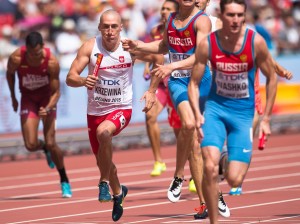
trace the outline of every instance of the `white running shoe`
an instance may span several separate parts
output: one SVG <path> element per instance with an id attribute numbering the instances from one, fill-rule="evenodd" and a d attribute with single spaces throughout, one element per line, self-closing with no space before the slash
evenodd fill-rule
<path id="1" fill-rule="evenodd" d="M 226 218 L 230 217 L 230 211 L 225 201 L 224 200 L 223 195 L 222 197 L 222 192 L 219 193 L 218 204 L 218 210 L 220 215 Z"/>
<path id="2" fill-rule="evenodd" d="M 171 183 L 169 188 L 168 191 L 167 195 L 169 200 L 174 203 L 175 202 L 177 202 L 180 198 L 181 194 L 181 190 L 183 182 L 183 179 L 176 177 L 175 177 Z"/>

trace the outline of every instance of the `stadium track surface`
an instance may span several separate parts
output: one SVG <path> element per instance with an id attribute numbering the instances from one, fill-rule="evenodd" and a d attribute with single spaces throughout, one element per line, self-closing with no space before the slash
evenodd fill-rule
<path id="1" fill-rule="evenodd" d="M 90 154 L 65 157 L 66 168 L 73 188 L 73 198 L 64 200 L 61 195 L 57 172 L 48 168 L 44 159 L 0 162 L 0 223 L 49 223 L 54 224 L 79 223 L 83 224 L 106 223 L 113 223 L 111 217 L 112 203 L 101 203 L 97 202 L 99 172 L 96 166 L 94 157 Z M 220 223 L 269 223 L 292 224 L 300 223 L 300 133 L 275 135 L 270 138 L 264 151 L 257 150 L 257 138 L 254 143 L 254 152 L 251 166 L 243 186 L 243 196 L 228 196 L 229 187 L 226 182 L 221 183 L 221 188 L 224 193 L 224 197 L 231 210 L 231 218 L 219 217 Z M 153 164 L 151 148 L 114 151 L 113 159 L 117 166 L 121 183 L 127 186 L 129 191 L 124 203 L 124 215 L 117 223 L 209 223 L 208 220 L 193 220 L 194 208 L 198 206 L 198 200 L 195 194 L 191 194 L 188 190 L 188 181 L 184 182 L 182 194 L 180 201 L 176 203 L 169 202 L 167 198 L 167 190 L 172 179 L 175 167 L 175 145 L 162 147 L 163 158 L 167 164 L 167 171 L 158 177 L 151 178 L 150 174 Z M 190 177 L 187 163 L 186 168 L 186 180 Z"/>

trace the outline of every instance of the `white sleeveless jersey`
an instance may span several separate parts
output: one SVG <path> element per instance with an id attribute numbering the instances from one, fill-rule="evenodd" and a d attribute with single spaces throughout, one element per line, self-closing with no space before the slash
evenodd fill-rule
<path id="1" fill-rule="evenodd" d="M 90 115 L 102 116 L 118 109 L 132 109 L 132 96 L 133 92 L 132 88 L 133 62 L 131 56 L 128 52 L 124 51 L 120 42 L 119 46 L 116 51 L 112 52 L 106 51 L 102 45 L 102 37 L 98 35 L 95 39 L 95 43 L 90 57 L 90 62 L 88 66 L 89 74 L 93 74 L 94 66 L 95 68 L 96 58 L 95 54 L 99 53 L 103 54 L 103 57 L 98 74 L 99 79 L 95 86 L 92 90 L 87 89 L 88 95 L 88 102 L 87 113 Z"/>

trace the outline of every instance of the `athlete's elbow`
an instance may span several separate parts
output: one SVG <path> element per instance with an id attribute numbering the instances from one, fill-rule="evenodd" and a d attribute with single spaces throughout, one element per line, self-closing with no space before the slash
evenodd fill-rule
<path id="1" fill-rule="evenodd" d="M 72 87 L 72 80 L 69 74 L 68 74 L 65 81 L 66 85 Z"/>

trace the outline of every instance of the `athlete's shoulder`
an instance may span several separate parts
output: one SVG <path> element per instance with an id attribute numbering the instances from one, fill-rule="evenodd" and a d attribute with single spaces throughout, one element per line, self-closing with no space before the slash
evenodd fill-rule
<path id="1" fill-rule="evenodd" d="M 211 21 L 208 16 L 199 16 L 196 21 L 195 24 L 196 22 L 195 26 L 198 31 L 202 31 L 205 32 L 210 33 L 212 25 Z"/>
<path id="2" fill-rule="evenodd" d="M 48 64 L 49 67 L 54 67 L 59 68 L 59 62 L 55 55 L 50 51 L 50 54 Z"/>
<path id="3" fill-rule="evenodd" d="M 15 66 L 20 64 L 21 62 L 21 48 L 17 48 L 9 57 L 9 59 L 8 63 L 12 65 L 16 65 Z"/>
<path id="4" fill-rule="evenodd" d="M 100 45 L 101 41 L 101 37 L 97 36 L 97 37 L 90 38 L 90 39 L 84 42 L 81 46 L 78 51 L 78 55 L 85 55 L 89 56 L 92 52 L 95 44 L 97 43 L 97 39 L 95 38 L 99 38 L 98 41 Z"/>
<path id="5" fill-rule="evenodd" d="M 162 34 L 164 30 L 164 25 L 162 24 L 160 24 L 156 26 L 151 29 L 150 35 L 152 39 L 152 40 L 156 40 L 161 39 Z"/>

